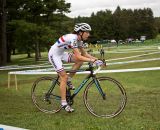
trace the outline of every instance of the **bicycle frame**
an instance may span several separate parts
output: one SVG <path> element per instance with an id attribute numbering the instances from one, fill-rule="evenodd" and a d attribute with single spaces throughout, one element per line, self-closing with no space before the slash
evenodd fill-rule
<path id="1" fill-rule="evenodd" d="M 86 76 L 80 84 L 73 92 L 73 94 L 71 94 L 70 89 L 67 89 L 66 96 L 69 92 L 69 99 L 72 100 L 73 100 L 73 99 L 80 91 L 87 83 L 92 77 L 92 80 L 95 84 L 97 88 L 103 99 L 105 99 L 105 95 L 100 86 L 99 82 L 96 77 L 96 75 L 94 75 L 92 70 L 89 70 L 92 72 L 90 74 Z M 50 94 L 53 90 L 59 78 L 59 75 L 53 83 L 52 81 L 52 85 L 48 91 L 46 95 L 47 98 L 47 95 L 51 95 Z M 57 99 L 61 100 L 60 99 L 62 98 L 58 96 Z"/>
<path id="2" fill-rule="evenodd" d="M 92 74 L 89 74 L 81 83 L 78 87 L 79 88 L 76 88 L 70 98 L 71 99 L 73 99 L 80 91 L 85 85 L 92 76 L 93 78 Z"/>
<path id="3" fill-rule="evenodd" d="M 86 84 L 90 79 L 91 78 L 93 79 L 91 80 L 95 82 L 93 83 L 95 83 L 98 90 L 104 99 L 104 97 L 105 95 L 102 90 L 98 81 L 96 77 L 96 75 L 95 75 L 92 73 L 88 75 L 81 83 L 78 87 L 77 89 L 76 87 L 76 91 L 75 89 L 73 93 L 70 97 L 71 101 L 80 91 Z"/>

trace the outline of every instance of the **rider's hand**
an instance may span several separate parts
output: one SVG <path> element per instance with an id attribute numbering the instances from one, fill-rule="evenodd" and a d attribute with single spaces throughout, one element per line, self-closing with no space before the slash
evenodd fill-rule
<path id="1" fill-rule="evenodd" d="M 96 60 L 92 63 L 95 64 L 97 66 L 103 66 L 104 64 L 105 63 L 101 60 Z"/>

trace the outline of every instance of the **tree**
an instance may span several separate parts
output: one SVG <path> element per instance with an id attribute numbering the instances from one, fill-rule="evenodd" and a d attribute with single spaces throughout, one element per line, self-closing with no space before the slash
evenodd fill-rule
<path id="1" fill-rule="evenodd" d="M 41 57 L 40 52 L 42 49 L 43 51 L 48 49 L 49 43 L 53 42 L 55 40 L 53 36 L 56 36 L 55 31 L 51 30 L 49 27 L 42 25 L 37 25 L 33 23 L 29 23 L 23 20 L 15 20 L 11 22 L 10 21 L 10 25 L 15 26 L 16 30 L 15 29 L 13 36 L 14 34 L 15 39 L 14 40 L 14 44 L 20 53 L 27 53 L 27 56 L 28 58 L 31 57 L 31 53 L 34 52 L 35 52 L 35 60 L 37 61 Z M 44 49 L 45 48 L 47 49 Z"/>
<path id="2" fill-rule="evenodd" d="M 0 40 L 1 38 L 0 45 L 0 66 L 2 65 L 6 65 L 7 61 L 7 48 L 6 33 L 6 0 L 1 0 L 0 5 L 1 6 L 0 9 L 1 10 L 0 13 L 0 31 L 1 29 L 0 34 Z"/>
<path id="3" fill-rule="evenodd" d="M 155 25 L 158 32 L 159 34 L 160 32 L 160 17 L 156 17 L 155 20 Z"/>
<path id="4" fill-rule="evenodd" d="M 30 36 L 25 33 L 27 32 L 34 31 L 30 29 L 31 23 L 35 24 L 37 26 L 36 29 L 38 30 L 40 25 L 44 26 L 43 25 L 51 26 L 54 30 L 58 30 L 58 29 L 63 31 L 63 28 L 59 28 L 64 26 L 62 22 L 59 21 L 65 21 L 63 20 L 67 17 L 64 17 L 64 12 L 69 12 L 70 4 L 71 3 L 66 3 L 65 0 L 27 0 L 23 1 L 19 0 L 13 1 L 15 0 L 7 0 L 7 19 L 8 19 L 7 23 L 11 22 L 15 20 L 22 20 L 21 23 L 21 24 L 18 25 L 18 30 L 16 29 L 17 25 L 13 24 L 7 24 L 7 28 L 8 44 L 9 45 L 8 48 L 9 51 L 14 50 L 17 46 L 18 50 L 22 50 L 21 51 L 24 49 L 20 48 L 21 44 L 19 45 L 18 46 L 19 41 L 24 40 L 20 38 L 22 37 L 13 37 L 13 35 L 14 35 L 18 36 L 17 31 L 19 31 L 25 34 L 28 36 Z M 40 49 L 37 49 L 42 45 L 38 45 L 42 42 L 38 41 L 33 44 L 35 44 L 34 48 L 36 53 L 36 58 L 38 61 L 38 56 Z M 32 39 L 35 36 L 34 40 L 35 39 L 39 39 L 37 36 L 40 32 L 37 32 L 34 30 L 36 34 L 38 34 L 36 35 L 32 35 Z M 28 52 L 28 57 L 30 54 L 31 48 L 29 48 L 33 46 L 27 46 L 26 48 Z M 58 26 L 58 28 L 57 25 L 54 25 L 52 21 L 57 21 L 57 20 L 54 19 L 58 19 Z M 20 27 L 25 27 L 26 27 L 28 31 L 24 32 L 22 28 L 20 31 Z M 6 53 L 10 56 L 12 54 L 9 52 Z M 54 35 L 54 38 L 58 36 L 56 35 Z M 23 25 L 25 26 L 22 26 L 22 21 L 23 21 Z M 29 43 L 28 38 L 25 44 L 28 40 Z M 34 26 L 33 25 L 33 30 L 34 28 Z M 26 20 L 26 24 L 25 22 Z M 18 42 L 17 40 L 18 38 Z"/>
<path id="5" fill-rule="evenodd" d="M 92 12 L 91 17 L 80 17 L 80 16 L 75 19 L 75 23 L 82 22 L 86 22 L 90 24 L 92 28 L 90 42 L 94 43 L 98 41 L 97 40 L 107 39 L 111 37 L 112 37 L 113 33 L 112 24 L 113 23 L 112 18 L 112 14 L 110 10 L 106 10 L 104 11 L 99 11 L 95 14 L 93 13 Z"/>
<path id="6" fill-rule="evenodd" d="M 75 22 L 88 22 L 92 27 L 91 38 L 91 42 L 102 41 L 100 40 L 107 39 L 115 39 L 116 41 L 128 39 L 126 38 L 134 38 L 136 39 L 143 35 L 147 36 L 147 38 L 154 38 L 157 34 L 157 30 L 155 27 L 155 22 L 153 16 L 152 10 L 150 8 L 138 9 L 133 10 L 129 9 L 121 9 L 118 5 L 116 9 L 113 13 L 109 10 L 101 11 L 96 12 L 98 13 L 92 13 L 90 17 L 80 17 L 75 18 Z"/>
<path id="7" fill-rule="evenodd" d="M 124 25 L 124 21 L 122 11 L 120 7 L 118 6 L 114 13 L 113 14 L 113 20 L 114 22 L 113 23 L 114 27 L 113 25 L 115 33 L 114 38 L 117 42 L 117 44 L 119 40 L 124 39 L 124 32 L 125 34 L 124 30 L 124 26 L 122 25 Z"/>

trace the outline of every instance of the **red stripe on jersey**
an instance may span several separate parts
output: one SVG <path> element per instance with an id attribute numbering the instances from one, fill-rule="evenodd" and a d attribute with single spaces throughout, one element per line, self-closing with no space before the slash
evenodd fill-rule
<path id="1" fill-rule="evenodd" d="M 68 48 L 72 48 L 72 46 L 70 45 L 68 45 Z"/>
<path id="2" fill-rule="evenodd" d="M 63 41 L 61 42 L 65 42 L 66 41 L 62 38 L 64 37 L 59 38 Z"/>
<path id="3" fill-rule="evenodd" d="M 68 63 L 71 61 L 71 54 L 69 52 Z"/>

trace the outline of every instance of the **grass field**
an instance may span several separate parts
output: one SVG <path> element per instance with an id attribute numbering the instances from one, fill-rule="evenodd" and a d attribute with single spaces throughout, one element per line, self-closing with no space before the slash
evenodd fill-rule
<path id="1" fill-rule="evenodd" d="M 82 96 L 83 94 L 83 89 L 75 99 L 74 103 L 73 108 L 75 108 L 75 112 L 70 114 L 64 111 L 60 111 L 59 113 L 51 115 L 46 114 L 41 112 L 36 109 L 31 100 L 31 87 L 35 79 L 43 75 L 17 75 L 18 81 L 18 86 L 19 88 L 17 92 L 15 89 L 13 78 L 11 83 L 12 85 L 10 89 L 7 88 L 7 80 L 8 72 L 13 70 L 4 71 L 0 70 L 0 124 L 8 125 L 18 127 L 24 128 L 32 130 L 160 130 L 160 70 L 150 71 L 118 73 L 98 74 L 100 76 L 109 76 L 114 78 L 121 82 L 126 90 L 127 95 L 128 99 L 126 107 L 122 113 L 118 116 L 114 118 L 108 119 L 103 119 L 92 116 L 87 110 L 84 105 Z M 157 48 L 157 46 L 153 47 L 153 51 L 151 51 L 143 46 L 121 46 L 117 48 L 106 48 L 107 51 L 113 51 L 117 52 L 122 51 L 122 52 L 127 51 L 124 53 L 106 53 L 106 58 L 107 60 L 144 54 L 148 54 L 152 52 L 160 52 Z M 120 69 L 137 68 L 156 67 L 160 67 L 160 61 L 158 60 L 153 61 L 134 63 L 107 66 L 109 67 L 106 69 Z M 17 55 L 12 57 L 14 61 L 12 62 L 17 65 L 32 64 L 34 63 L 33 59 L 26 59 L 24 55 Z M 124 59 L 123 60 L 107 61 L 110 63 L 115 62 L 147 59 L 156 58 L 160 58 L 160 53 L 155 54 L 147 55 L 134 58 Z M 84 77 L 84 75 L 76 75 L 73 82 L 75 84 L 80 84 L 80 82 Z M 139 49 L 144 47 L 143 51 L 136 52 L 128 51 L 127 49 Z M 43 60 L 47 61 L 46 52 Z M 100 54 L 94 54 L 98 56 Z M 149 49 L 151 47 L 148 45 Z"/>

